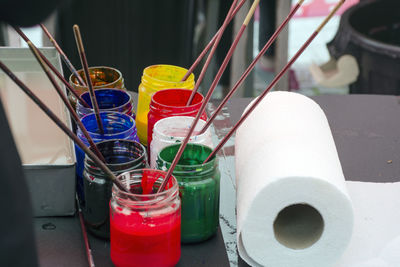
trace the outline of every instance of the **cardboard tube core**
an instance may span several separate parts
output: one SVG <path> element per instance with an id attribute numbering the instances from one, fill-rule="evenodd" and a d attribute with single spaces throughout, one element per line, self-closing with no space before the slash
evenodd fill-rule
<path id="1" fill-rule="evenodd" d="M 295 204 L 286 207 L 280 211 L 275 219 L 273 227 L 276 240 L 284 246 L 296 250 L 306 249 L 318 241 L 321 236 L 324 229 L 324 221 L 318 210 L 307 204 Z"/>

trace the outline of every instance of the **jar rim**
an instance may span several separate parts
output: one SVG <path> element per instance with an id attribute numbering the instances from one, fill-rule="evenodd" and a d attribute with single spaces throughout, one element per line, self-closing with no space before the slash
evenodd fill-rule
<path id="1" fill-rule="evenodd" d="M 183 164 L 179 164 L 179 163 L 175 166 L 183 169 L 188 168 L 193 169 L 206 168 L 210 168 L 215 165 L 217 158 L 215 154 L 209 161 L 205 163 L 189 165 Z M 158 153 L 157 158 L 158 159 L 165 163 L 167 167 L 168 170 L 172 162 L 168 161 L 160 156 L 163 150 L 176 146 L 176 147 L 180 147 L 181 143 L 177 143 L 177 144 L 170 145 L 165 147 Z M 188 147 L 193 146 L 203 147 L 209 149 L 211 155 L 212 149 L 212 148 L 202 144 L 188 143 L 185 149 L 185 151 Z"/>
<path id="2" fill-rule="evenodd" d="M 129 129 L 117 133 L 118 134 L 125 134 L 135 129 L 136 125 L 135 122 L 131 116 L 121 113 L 117 112 L 107 111 L 101 111 L 103 112 L 99 112 L 100 117 L 110 115 L 115 115 L 126 120 L 126 121 L 130 121 L 132 124 L 129 128 Z M 116 134 L 116 133 L 113 134 L 106 134 L 106 133 L 102 135 L 98 133 L 87 130 L 90 135 L 94 137 L 101 136 L 112 136 Z M 81 122 L 85 125 L 84 121 L 87 120 L 90 116 L 95 117 L 95 113 L 89 113 L 81 118 Z M 80 130 L 79 127 L 78 130 Z"/>
<path id="3" fill-rule="evenodd" d="M 174 65 L 164 64 L 155 64 L 153 65 L 147 66 L 143 71 L 143 76 L 145 76 L 149 77 L 154 80 L 160 83 L 171 84 L 181 83 L 194 82 L 194 75 L 192 72 L 189 76 L 185 81 L 168 81 L 155 78 L 155 77 L 148 74 L 152 69 L 160 67 L 163 68 L 170 68 L 182 71 L 184 73 L 185 73 L 189 70 L 188 69 L 178 66 Z M 183 79 L 183 74 L 182 77 Z"/>
<path id="4" fill-rule="evenodd" d="M 172 174 L 170 178 L 173 184 L 170 188 L 166 189 L 161 192 L 157 192 L 152 194 L 140 194 L 130 193 L 120 190 L 114 183 L 112 190 L 118 194 L 131 199 L 126 201 L 128 201 L 133 204 L 138 204 L 136 203 L 145 204 L 152 204 L 157 203 L 164 200 L 170 196 L 178 192 L 179 188 L 177 180 Z M 117 176 L 118 180 L 125 176 L 133 173 L 154 172 L 165 176 L 167 172 L 153 169 L 144 168 L 140 169 L 132 170 L 124 172 Z M 152 198 L 154 199 L 147 199 Z"/>
<path id="5" fill-rule="evenodd" d="M 116 141 L 126 143 L 133 143 L 137 145 L 136 147 L 140 148 L 142 150 L 141 153 L 140 157 L 136 158 L 126 162 L 120 163 L 106 163 L 107 166 L 113 168 L 111 167 L 116 167 L 120 165 L 124 165 L 126 164 L 128 165 L 137 161 L 138 162 L 140 162 L 146 158 L 146 150 L 144 146 L 141 143 L 134 140 L 118 139 L 107 139 L 109 140 L 104 140 L 97 143 L 96 142 L 96 146 L 102 145 L 103 143 L 116 142 Z M 92 163 L 92 159 L 90 159 L 86 154 L 85 156 L 85 160 L 89 159 Z M 94 152 L 92 147 L 89 148 Z"/>
<path id="6" fill-rule="evenodd" d="M 174 91 L 178 93 L 188 93 L 188 99 L 192 92 L 192 90 L 190 89 L 176 88 L 170 88 L 166 89 L 163 89 L 156 92 L 151 96 L 150 107 L 152 107 L 156 106 L 156 108 L 163 109 L 190 109 L 198 107 L 196 106 L 201 106 L 204 100 L 204 96 L 200 93 L 196 92 L 192 102 L 193 103 L 188 106 L 184 105 L 180 106 L 172 105 L 167 105 L 162 103 L 161 104 L 159 100 L 157 100 L 158 97 L 163 98 L 162 94 L 168 94 Z M 197 97 L 199 101 L 194 103 L 194 100 L 197 99 Z"/>
<path id="7" fill-rule="evenodd" d="M 99 88 L 105 88 L 108 86 L 113 84 L 118 81 L 122 78 L 122 73 L 117 69 L 112 67 L 106 66 L 91 66 L 93 67 L 89 67 L 89 72 L 93 69 L 107 69 L 116 72 L 118 76 L 115 80 L 104 85 L 98 86 L 93 86 L 94 89 Z M 69 78 L 69 82 L 76 86 L 81 86 L 87 88 L 87 86 L 84 86 L 82 85 L 77 82 L 77 78 L 73 75 L 75 74 L 71 74 Z M 85 71 L 82 69 L 77 70 L 78 73 Z"/>
<path id="8" fill-rule="evenodd" d="M 169 121 L 174 121 L 180 119 L 185 120 L 189 120 L 193 121 L 195 117 L 187 116 L 172 116 L 170 117 L 164 118 L 156 122 L 153 128 L 153 135 L 155 135 L 159 137 L 164 140 L 169 140 L 171 136 L 166 134 L 159 129 L 160 125 L 165 123 L 169 125 Z M 206 121 L 202 119 L 200 119 L 196 126 L 195 131 L 197 127 L 201 128 L 198 130 L 201 130 L 206 123 Z M 207 135 L 207 131 L 204 132 L 199 135 L 192 135 L 191 138 L 197 138 L 201 139 L 206 137 Z M 185 136 L 181 137 L 177 137 L 180 138 L 185 138 Z"/>
<path id="9" fill-rule="evenodd" d="M 132 97 L 128 92 L 121 89 L 115 88 L 102 88 L 95 90 L 95 94 L 104 91 L 115 91 L 119 92 L 128 96 L 128 97 L 127 101 L 124 102 L 118 106 L 111 108 L 103 109 L 99 107 L 100 110 L 103 111 L 115 111 L 124 106 L 128 104 L 132 101 Z M 92 111 L 94 110 L 93 107 L 89 108 L 86 107 L 82 105 L 83 104 L 79 101 L 77 101 L 77 105 L 81 108 L 87 110 Z M 90 93 L 88 90 L 87 92 L 83 92 L 80 96 L 82 99 L 84 95 L 90 95 Z"/>

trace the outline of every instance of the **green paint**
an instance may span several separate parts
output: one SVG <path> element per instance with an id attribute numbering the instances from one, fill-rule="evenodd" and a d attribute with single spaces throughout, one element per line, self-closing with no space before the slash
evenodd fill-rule
<path id="1" fill-rule="evenodd" d="M 205 164 L 201 164 L 213 150 L 205 145 L 192 144 L 188 144 L 178 164 L 175 168 L 173 174 L 178 181 L 180 189 L 180 196 L 182 201 L 181 222 L 181 239 L 183 243 L 199 242 L 208 239 L 216 233 L 219 222 L 219 204 L 220 182 L 220 173 L 218 167 L 218 160 L 214 158 Z M 167 170 L 174 158 L 181 144 L 165 147 L 159 154 L 157 161 L 157 168 L 161 170 Z"/>

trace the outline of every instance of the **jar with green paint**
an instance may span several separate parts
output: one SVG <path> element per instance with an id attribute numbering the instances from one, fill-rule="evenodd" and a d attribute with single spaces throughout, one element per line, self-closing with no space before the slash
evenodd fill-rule
<path id="1" fill-rule="evenodd" d="M 219 223 L 220 176 L 218 165 L 218 161 L 216 157 L 213 158 L 206 163 L 202 164 L 205 159 L 211 154 L 212 149 L 206 146 L 197 144 L 188 144 L 183 153 L 181 158 L 173 172 L 174 177 L 178 180 L 180 197 L 182 202 L 182 209 L 181 214 L 182 218 L 181 227 L 181 239 L 183 243 L 189 243 L 200 242 L 208 239 L 216 233 Z M 163 148 L 157 158 L 157 169 L 166 171 L 168 170 L 181 144 L 177 144 Z"/>

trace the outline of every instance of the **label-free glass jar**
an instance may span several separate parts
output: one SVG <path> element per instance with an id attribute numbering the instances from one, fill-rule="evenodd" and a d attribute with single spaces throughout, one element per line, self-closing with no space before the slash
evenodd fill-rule
<path id="1" fill-rule="evenodd" d="M 182 238 L 182 242 L 187 243 L 200 242 L 209 238 L 215 234 L 218 228 L 219 222 L 220 177 L 217 158 L 213 158 L 205 164 L 202 162 L 211 154 L 212 149 L 206 146 L 197 144 L 188 144 L 173 172 L 179 184 L 179 191 L 182 202 L 182 225 L 181 230 Z M 180 144 L 170 146 L 166 147 L 159 153 L 157 161 L 157 169 L 164 170 L 168 170 L 180 146 Z"/>

